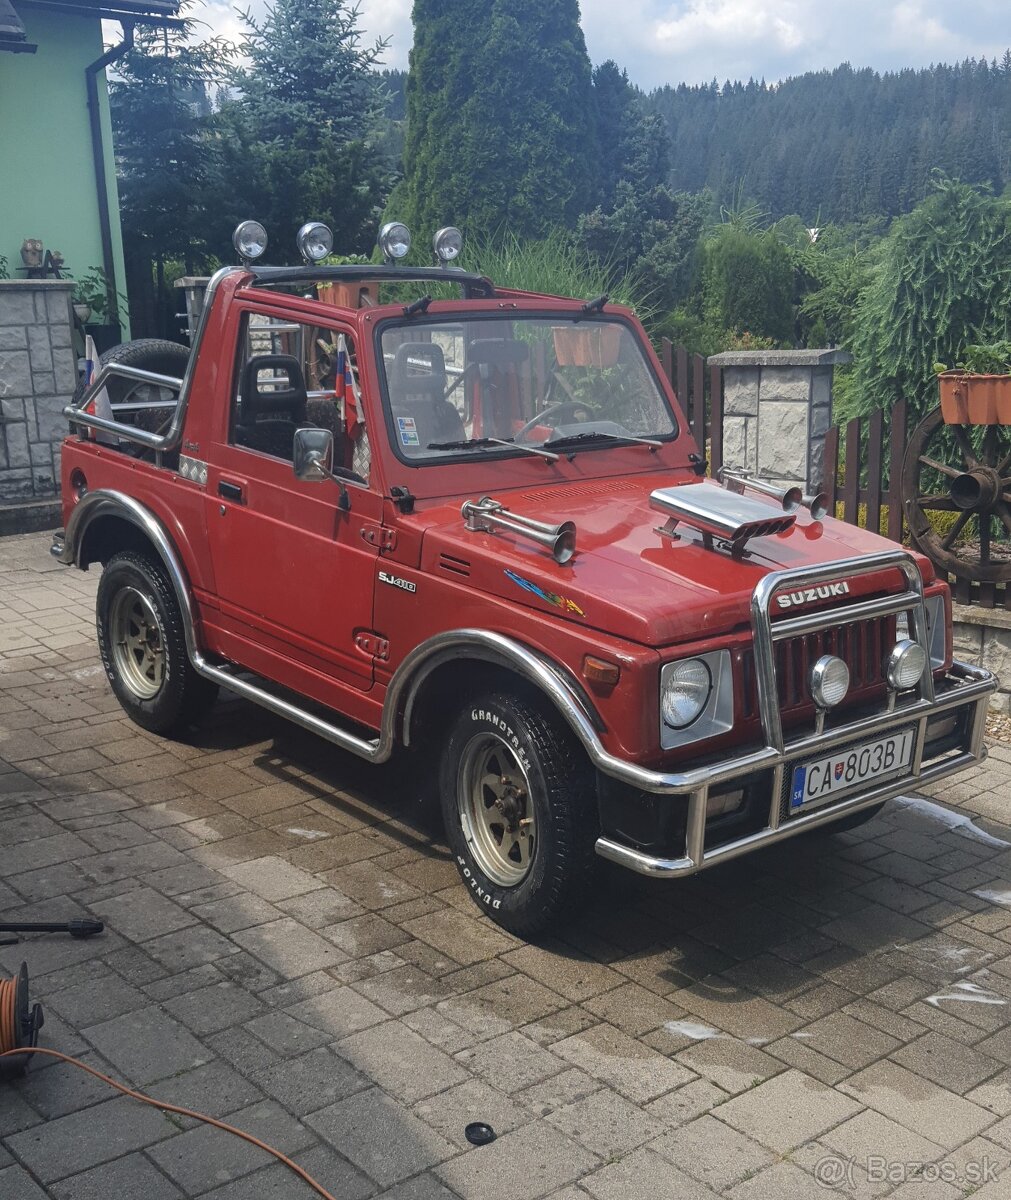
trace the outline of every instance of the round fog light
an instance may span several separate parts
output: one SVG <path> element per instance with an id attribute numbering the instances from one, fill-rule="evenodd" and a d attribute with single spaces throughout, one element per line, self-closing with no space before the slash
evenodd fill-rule
<path id="1" fill-rule="evenodd" d="M 316 263 L 329 255 L 333 246 L 333 235 L 331 231 L 325 224 L 318 222 L 310 222 L 303 225 L 299 230 L 296 237 L 297 246 L 301 255 L 309 262 Z"/>
<path id="2" fill-rule="evenodd" d="M 662 673 L 661 712 L 665 725 L 681 730 L 696 720 L 706 707 L 713 687 L 711 672 L 706 663 L 696 658 L 669 665 Z"/>
<path id="3" fill-rule="evenodd" d="M 386 260 L 397 260 L 405 257 L 410 250 L 411 242 L 411 235 L 409 229 L 403 223 L 394 221 L 383 224 L 379 236 L 379 246 Z"/>
<path id="4" fill-rule="evenodd" d="M 810 676 L 810 684 L 811 692 L 817 706 L 824 709 L 835 707 L 844 699 L 849 689 L 850 675 L 848 667 L 843 660 L 832 655 L 824 655 L 813 665 Z"/>
<path id="5" fill-rule="evenodd" d="M 436 257 L 442 264 L 446 264 L 456 259 L 462 251 L 463 239 L 460 230 L 455 227 L 444 227 L 437 231 L 433 240 L 433 247 Z"/>
<path id="6" fill-rule="evenodd" d="M 252 220 L 242 221 L 234 231 L 232 240 L 234 248 L 242 260 L 247 262 L 260 258 L 264 253 L 267 247 L 268 239 L 267 234 L 262 224 Z"/>
<path id="7" fill-rule="evenodd" d="M 912 689 L 919 683 L 926 665 L 926 654 L 919 644 L 907 639 L 898 642 L 890 654 L 886 664 L 886 676 L 889 687 L 897 691 L 904 691 Z"/>

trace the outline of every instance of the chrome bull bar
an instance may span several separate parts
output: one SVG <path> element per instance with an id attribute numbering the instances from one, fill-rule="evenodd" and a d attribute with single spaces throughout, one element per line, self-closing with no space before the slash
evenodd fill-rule
<path id="1" fill-rule="evenodd" d="M 943 680 L 944 692 L 938 697 L 933 678 L 922 578 L 913 555 L 898 549 L 821 565 L 770 573 L 756 587 L 750 604 L 759 711 L 765 745 L 729 761 L 676 774 L 608 770 L 608 765 L 598 764 L 607 773 L 623 779 L 648 792 L 685 797 L 688 805 L 684 856 L 674 857 L 653 856 L 607 837 L 597 839 L 596 853 L 642 874 L 663 877 L 687 875 L 895 796 L 912 784 L 931 782 L 962 769 L 986 756 L 983 739 L 987 703 L 997 684 L 991 672 L 956 662 Z M 774 646 L 778 641 L 904 611 L 909 614 L 911 637 L 925 650 L 926 664 L 914 700 L 827 730 L 785 740 L 780 709 Z M 913 760 L 909 773 L 780 823 L 784 772 L 802 759 L 902 727 L 916 726 Z M 711 787 L 762 770 L 771 771 L 769 810 L 766 827 L 711 849 L 705 850 L 706 810 Z M 828 584 L 892 569 L 902 572 L 906 586 L 904 591 L 771 622 L 771 605 L 777 592 Z M 940 714 L 973 705 L 965 750 L 954 757 L 923 767 L 928 720 Z"/>

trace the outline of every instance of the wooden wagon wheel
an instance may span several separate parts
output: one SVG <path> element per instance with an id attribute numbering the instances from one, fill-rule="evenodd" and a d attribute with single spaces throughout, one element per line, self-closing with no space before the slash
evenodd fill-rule
<path id="1" fill-rule="evenodd" d="M 901 483 L 903 508 L 915 545 L 940 568 L 957 577 L 981 583 L 1011 582 L 1011 426 L 944 425 L 939 407 L 928 414 L 913 431 L 903 461 Z M 948 513 L 953 517 L 931 522 L 931 514 Z"/>

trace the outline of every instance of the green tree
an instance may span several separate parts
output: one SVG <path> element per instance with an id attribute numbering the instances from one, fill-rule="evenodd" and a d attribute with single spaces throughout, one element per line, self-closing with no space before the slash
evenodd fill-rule
<path id="1" fill-rule="evenodd" d="M 729 223 L 718 227 L 703 246 L 702 301 L 704 318 L 711 328 L 750 334 L 782 343 L 791 343 L 794 332 L 794 268 L 790 252 L 771 231 L 754 233 Z"/>
<path id="2" fill-rule="evenodd" d="M 137 26 L 133 49 L 119 62 L 110 90 L 122 225 L 131 303 L 135 324 L 149 332 L 165 324 L 165 315 L 156 316 L 156 308 L 172 310 L 165 288 L 165 262 L 178 259 L 189 274 L 205 265 L 211 250 L 208 238 L 211 225 L 209 199 L 214 192 L 221 165 L 220 147 L 210 132 L 211 118 L 210 88 L 224 79 L 234 49 L 223 38 L 192 42 L 193 24 L 187 20 L 183 26 L 161 29 Z"/>
<path id="3" fill-rule="evenodd" d="M 506 229 L 517 235 L 536 237 L 562 224 L 572 224 L 594 197 L 591 173 L 593 139 L 590 65 L 579 23 L 578 0 L 414 0 L 415 37 L 407 93 L 407 126 L 404 159 L 405 177 L 387 209 L 426 235 L 442 224 L 454 223 L 480 235 Z"/>
<path id="4" fill-rule="evenodd" d="M 933 363 L 955 363 L 967 344 L 992 342 L 1007 337 L 1011 298 L 1011 203 L 977 187 L 942 178 L 935 182 L 934 193 L 894 225 L 884 244 L 881 260 L 859 301 L 853 333 L 854 391 L 861 412 L 880 407 L 888 411 L 901 399 L 909 400 L 915 412 L 922 412 L 936 403 Z"/>
<path id="5" fill-rule="evenodd" d="M 307 220 L 321 220 L 331 227 L 339 252 L 360 252 L 373 246 L 377 222 L 394 177 L 392 162 L 378 149 L 385 93 L 375 68 L 387 44 L 382 40 L 364 47 L 358 26 L 360 5 L 343 0 L 274 0 L 259 21 L 248 12 L 241 14 L 247 28 L 242 51 L 249 64 L 233 73 L 237 96 L 222 107 L 218 122 L 227 163 L 227 188 L 222 189 L 217 207 L 217 240 L 223 251 L 235 221 L 251 215 L 262 221 L 273 239 L 270 254 L 273 261 L 298 258 L 293 238 L 298 227 Z"/>
<path id="6" fill-rule="evenodd" d="M 647 191 L 637 190 L 628 180 L 622 179 L 617 184 L 611 210 L 606 212 L 600 207 L 580 218 L 576 241 L 590 252 L 617 278 L 633 275 L 652 308 L 665 315 L 689 296 L 697 270 L 698 246 L 709 208 L 709 197 L 704 194 L 674 193 L 662 184 Z"/>

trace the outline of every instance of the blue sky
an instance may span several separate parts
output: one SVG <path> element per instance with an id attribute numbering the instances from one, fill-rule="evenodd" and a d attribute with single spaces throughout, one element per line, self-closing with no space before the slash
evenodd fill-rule
<path id="1" fill-rule="evenodd" d="M 610 57 L 627 69 L 631 80 L 646 89 L 663 84 L 756 77 L 771 81 L 807 71 L 834 67 L 842 62 L 884 70 L 980 56 L 999 57 L 1011 42 L 1011 6 L 1004 0 L 728 0 L 581 0 L 582 22 L 591 59 L 596 64 Z M 360 22 L 368 40 L 393 35 L 385 60 L 388 66 L 406 67 L 411 40 L 411 0 L 362 0 Z M 235 37 L 241 26 L 228 0 L 197 0 L 192 12 L 219 32 Z M 253 13 L 262 12 L 264 0 L 250 0 Z"/>

